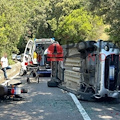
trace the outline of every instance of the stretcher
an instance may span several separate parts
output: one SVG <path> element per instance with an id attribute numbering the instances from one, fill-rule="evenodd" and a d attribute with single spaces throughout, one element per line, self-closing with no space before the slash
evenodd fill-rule
<path id="1" fill-rule="evenodd" d="M 51 71 L 50 66 L 44 65 L 45 66 L 34 65 L 30 65 L 28 66 L 27 67 L 27 68 L 29 72 L 29 74 L 27 76 L 27 83 L 31 83 L 31 79 L 29 78 L 33 77 L 37 79 L 34 80 L 37 80 L 38 84 L 40 80 L 40 77 L 50 77 L 51 75 L 51 73 L 52 69 Z"/>

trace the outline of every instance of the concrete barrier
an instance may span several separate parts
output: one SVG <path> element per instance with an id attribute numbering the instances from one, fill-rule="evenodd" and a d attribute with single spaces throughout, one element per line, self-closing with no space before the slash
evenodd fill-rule
<path id="1" fill-rule="evenodd" d="M 12 77 L 18 73 L 19 73 L 21 67 L 21 63 L 19 62 L 15 63 L 17 64 L 11 65 L 12 69 L 7 70 L 7 74 L 8 78 Z M 4 82 L 5 80 L 4 79 L 4 75 L 2 70 L 0 70 L 0 84 Z"/>

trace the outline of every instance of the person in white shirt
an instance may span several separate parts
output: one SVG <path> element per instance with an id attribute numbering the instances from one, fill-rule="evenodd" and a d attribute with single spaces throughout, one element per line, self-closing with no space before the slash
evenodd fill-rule
<path id="1" fill-rule="evenodd" d="M 4 73 L 4 77 L 7 81 L 8 80 L 6 71 L 7 69 L 11 69 L 10 65 L 9 67 L 8 64 L 7 54 L 5 53 L 3 57 L 1 59 L 1 65 L 2 69 L 1 69 Z"/>

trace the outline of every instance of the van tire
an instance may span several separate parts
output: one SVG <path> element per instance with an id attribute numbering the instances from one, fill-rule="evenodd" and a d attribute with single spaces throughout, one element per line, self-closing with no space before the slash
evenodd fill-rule
<path id="1" fill-rule="evenodd" d="M 58 83 L 54 81 L 48 81 L 47 84 L 48 87 L 57 87 L 58 85 Z"/>
<path id="2" fill-rule="evenodd" d="M 85 42 L 80 42 L 77 46 L 79 52 L 83 52 L 84 51 L 92 48 L 93 49 L 94 49 L 94 45 L 95 41 L 83 41 Z"/>

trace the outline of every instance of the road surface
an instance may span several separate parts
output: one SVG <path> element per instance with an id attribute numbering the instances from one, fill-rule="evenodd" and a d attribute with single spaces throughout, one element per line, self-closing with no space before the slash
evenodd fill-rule
<path id="1" fill-rule="evenodd" d="M 78 105 L 76 105 L 74 101 L 70 95 L 62 90 L 58 88 L 51 88 L 47 87 L 47 81 L 51 80 L 49 79 L 51 78 L 41 78 L 40 81 L 41 79 L 40 83 L 36 83 L 38 82 L 34 80 L 31 84 L 27 84 L 26 81 L 26 76 L 23 77 L 19 76 L 18 76 L 9 82 L 9 84 L 14 83 L 20 81 L 24 84 L 20 85 L 20 86 L 28 89 L 28 93 L 22 95 L 25 99 L 21 101 L 9 101 L 0 103 L 0 120 L 88 120 L 88 118 L 82 115 L 87 114 L 89 118 L 89 120 L 120 120 L 120 104 L 119 99 L 116 103 L 116 101 L 103 101 L 95 102 L 79 101 L 81 106 L 82 106 L 85 111 L 81 110 L 83 109 Z M 86 114 L 85 113 L 83 112 L 86 112 Z"/>

